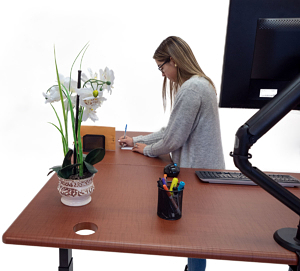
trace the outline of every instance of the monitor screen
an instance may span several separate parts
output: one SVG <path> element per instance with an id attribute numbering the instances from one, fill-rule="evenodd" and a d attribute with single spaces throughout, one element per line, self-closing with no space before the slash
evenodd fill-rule
<path id="1" fill-rule="evenodd" d="M 243 108 L 261 108 L 277 94 L 281 92 L 297 75 L 300 75 L 300 0 L 230 0 L 228 22 L 224 56 L 222 80 L 219 107 Z M 300 110 L 300 104 L 295 109 Z"/>

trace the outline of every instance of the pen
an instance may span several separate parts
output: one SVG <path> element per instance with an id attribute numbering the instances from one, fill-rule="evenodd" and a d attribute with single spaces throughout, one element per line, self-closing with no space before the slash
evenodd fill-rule
<path id="1" fill-rule="evenodd" d="M 124 138 L 123 136 L 124 140 L 126 137 L 127 127 L 127 123 L 125 127 Z M 126 146 L 126 145 L 127 144 L 123 143 L 121 144 L 122 148 Z"/>
<path id="2" fill-rule="evenodd" d="M 126 138 L 127 126 L 127 125 L 126 123 L 124 135 L 124 140 Z"/>
<path id="3" fill-rule="evenodd" d="M 181 215 L 181 214 L 180 210 L 178 206 L 172 197 L 172 196 L 168 189 L 166 185 L 163 185 L 163 187 L 167 194 L 169 198 L 176 210 L 179 215 Z"/>

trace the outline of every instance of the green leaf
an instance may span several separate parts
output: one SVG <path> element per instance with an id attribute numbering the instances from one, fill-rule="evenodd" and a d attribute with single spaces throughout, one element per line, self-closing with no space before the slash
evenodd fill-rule
<path id="1" fill-rule="evenodd" d="M 51 169 L 56 172 L 57 172 L 63 167 L 61 166 L 54 166 L 49 169 Z"/>
<path id="2" fill-rule="evenodd" d="M 79 165 L 81 164 L 72 164 L 70 165 L 69 165 L 60 169 L 57 173 L 59 176 L 65 179 L 69 179 L 69 178 L 73 173 L 73 169 Z"/>
<path id="3" fill-rule="evenodd" d="M 68 142 L 68 134 L 67 117 L 67 111 L 65 110 L 64 103 L 64 99 L 63 94 L 62 87 L 59 76 L 57 64 L 56 57 L 55 46 L 54 49 L 54 54 L 55 64 L 57 79 L 59 90 L 61 103 L 62 107 L 62 111 L 64 118 L 65 132 L 65 136 L 63 137 L 67 140 L 65 141 Z"/>
<path id="4" fill-rule="evenodd" d="M 98 172 L 98 170 L 89 163 L 85 161 L 84 162 L 84 163 L 88 171 L 93 174 Z"/>
<path id="5" fill-rule="evenodd" d="M 89 163 L 89 164 L 93 165 L 99 162 L 104 158 L 105 154 L 105 150 L 102 148 L 98 148 L 96 149 L 95 149 L 88 153 L 86 157 L 85 162 Z"/>
<path id="6" fill-rule="evenodd" d="M 53 172 L 54 170 L 57 174 L 58 172 L 62 167 L 60 166 L 54 166 L 50 168 L 50 171 L 47 175 L 47 176 Z"/>
<path id="7" fill-rule="evenodd" d="M 71 159 L 73 154 L 73 150 L 71 149 L 70 148 L 66 155 L 63 162 L 62 168 L 66 167 L 67 166 L 71 165 Z"/>
<path id="8" fill-rule="evenodd" d="M 86 50 L 89 46 L 89 42 L 87 42 L 78 54 L 73 63 L 71 67 L 70 73 L 70 77 L 71 79 L 72 70 L 75 63 L 77 59 L 80 55 L 84 49 L 85 49 L 85 50 L 82 57 L 82 59 L 84 55 Z M 81 62 L 80 64 L 80 70 L 81 68 Z M 82 63 L 82 60 L 81 61 Z"/>

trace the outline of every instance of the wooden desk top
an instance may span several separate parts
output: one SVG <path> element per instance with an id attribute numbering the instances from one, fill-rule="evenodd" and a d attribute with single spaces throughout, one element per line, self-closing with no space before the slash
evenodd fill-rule
<path id="1" fill-rule="evenodd" d="M 157 217 L 157 179 L 163 175 L 163 166 L 154 165 L 146 166 L 140 165 L 105 163 L 99 163 L 97 167 L 99 171 L 94 179 L 95 189 L 92 195 L 92 200 L 88 205 L 80 207 L 69 207 L 62 204 L 57 189 L 58 178 L 55 174 L 51 178 L 10 227 L 3 235 L 3 243 L 12 244 L 79 249 L 190 257 L 213 259 L 263 262 L 296 265 L 297 259 L 296 254 L 288 251 L 277 244 L 273 239 L 273 233 L 278 229 L 285 227 L 297 227 L 299 217 L 258 186 L 227 185 L 221 184 L 205 184 L 200 182 L 195 174 L 195 169 L 182 169 L 178 178 L 186 183 L 183 198 L 182 218 L 176 221 L 167 221 Z M 94 234 L 86 236 L 76 234 L 73 230 L 77 223 L 97 224 L 98 229 Z M 289 188 L 291 192 L 300 198 L 300 188 Z M 151 159 L 140 155 L 141 160 L 146 159 Z M 299 179 L 300 174 L 291 174 Z"/>

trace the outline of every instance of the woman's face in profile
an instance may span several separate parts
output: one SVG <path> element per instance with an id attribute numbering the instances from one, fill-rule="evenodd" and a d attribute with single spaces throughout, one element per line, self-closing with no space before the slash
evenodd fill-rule
<path id="1" fill-rule="evenodd" d="M 171 59 L 170 61 L 166 63 L 155 60 L 162 73 L 162 76 L 166 77 L 170 80 L 174 82 L 178 81 L 177 80 L 177 67 L 175 67 L 175 64 L 171 57 Z"/>

